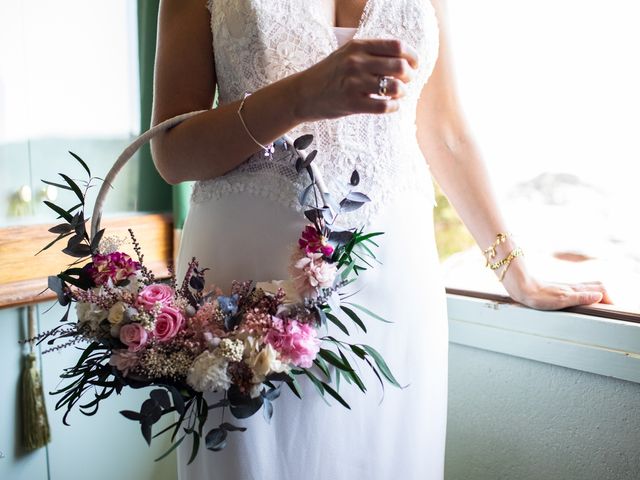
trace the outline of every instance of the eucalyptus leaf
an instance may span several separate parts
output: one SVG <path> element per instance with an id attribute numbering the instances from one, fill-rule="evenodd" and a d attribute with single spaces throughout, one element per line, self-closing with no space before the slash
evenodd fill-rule
<path id="1" fill-rule="evenodd" d="M 60 234 L 67 233 L 73 230 L 73 227 L 68 223 L 62 223 L 48 229 L 49 233 Z"/>
<path id="2" fill-rule="evenodd" d="M 341 211 L 347 213 L 357 210 L 363 206 L 365 202 L 353 201 L 346 198 L 340 202 Z"/>
<path id="3" fill-rule="evenodd" d="M 307 198 L 313 190 L 315 186 L 314 182 L 306 187 L 300 192 L 299 197 L 299 201 L 300 205 L 305 206 L 307 203 Z"/>
<path id="4" fill-rule="evenodd" d="M 350 184 L 353 186 L 357 186 L 360 182 L 360 176 L 357 170 L 354 170 L 352 173 L 350 180 Z"/>
<path id="5" fill-rule="evenodd" d="M 350 201 L 357 202 L 366 203 L 371 201 L 371 200 L 366 194 L 359 192 L 351 192 L 347 194 L 346 199 Z"/>
<path id="6" fill-rule="evenodd" d="M 243 427 L 239 427 L 234 425 L 227 422 L 225 422 L 220 425 L 220 428 L 224 429 L 228 431 L 238 431 L 243 432 L 247 430 L 247 428 Z"/>
<path id="7" fill-rule="evenodd" d="M 143 437 L 149 446 L 151 445 L 152 433 L 152 424 L 144 419 L 142 419 L 141 424 L 141 432 L 143 436 Z"/>
<path id="8" fill-rule="evenodd" d="M 99 248 L 100 243 L 104 235 L 105 231 L 104 227 L 103 229 L 99 230 L 96 234 L 91 240 L 90 249 L 93 252 L 97 252 Z"/>
<path id="9" fill-rule="evenodd" d="M 313 150 L 305 157 L 301 163 L 300 169 L 299 171 L 303 169 L 307 169 L 311 164 L 316 157 L 318 153 L 318 151 L 317 150 Z"/>
<path id="10" fill-rule="evenodd" d="M 222 450 L 226 446 L 227 430 L 220 428 L 215 428 L 208 432 L 205 438 L 205 444 L 207 449 L 214 451 L 218 451 Z"/>
<path id="11" fill-rule="evenodd" d="M 150 394 L 151 399 L 155 400 L 163 409 L 167 409 L 171 407 L 171 403 L 169 395 L 167 391 L 163 389 L 153 389 Z"/>
<path id="12" fill-rule="evenodd" d="M 142 417 L 139 413 L 134 411 L 128 410 L 123 410 L 119 412 L 126 418 L 135 421 L 140 421 Z"/>
<path id="13" fill-rule="evenodd" d="M 270 423 L 273 415 L 273 411 L 274 411 L 272 402 L 265 398 L 263 404 L 263 415 L 268 424 L 269 423 Z"/>
<path id="14" fill-rule="evenodd" d="M 298 150 L 303 150 L 309 147 L 311 144 L 314 138 L 312 134 L 305 134 L 295 139 L 294 143 L 294 147 Z"/>

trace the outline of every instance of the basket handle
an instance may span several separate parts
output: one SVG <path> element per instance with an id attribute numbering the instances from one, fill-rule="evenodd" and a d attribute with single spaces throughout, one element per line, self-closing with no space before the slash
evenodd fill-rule
<path id="1" fill-rule="evenodd" d="M 102 213 L 106 200 L 107 195 L 112 184 L 118 174 L 134 154 L 157 134 L 176 126 L 184 121 L 209 110 L 200 110 L 187 113 L 181 114 L 166 120 L 151 128 L 136 138 L 130 145 L 125 148 L 107 174 L 102 184 L 96 199 L 91 220 L 91 239 L 93 239 L 100 228 Z M 326 194 L 328 191 L 321 175 L 315 163 L 311 163 L 310 167 L 314 176 L 316 184 L 323 197 L 323 206 L 327 206 L 325 199 Z M 282 137 L 293 149 L 293 140 L 286 135 Z M 305 157 L 304 152 L 296 151 L 300 156 Z"/>

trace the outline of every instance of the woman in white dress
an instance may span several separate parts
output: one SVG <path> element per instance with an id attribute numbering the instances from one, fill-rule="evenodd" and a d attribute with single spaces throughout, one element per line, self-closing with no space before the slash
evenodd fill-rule
<path id="1" fill-rule="evenodd" d="M 352 407 L 350 411 L 336 404 L 329 408 L 307 384 L 303 402 L 286 390 L 275 404 L 276 412 L 269 426 L 260 414 L 241 422 L 249 431 L 231 436 L 223 452 L 202 452 L 191 466 L 186 465 L 191 446 L 182 446 L 178 456 L 181 479 L 267 480 L 436 479 L 443 478 L 447 395 L 447 315 L 432 225 L 433 192 L 429 168 L 480 245 L 488 246 L 506 229 L 491 191 L 484 166 L 467 131 L 456 100 L 438 2 L 426 0 L 208 0 L 163 0 L 160 9 L 153 124 L 183 112 L 207 109 L 153 141 L 152 147 L 158 171 L 171 183 L 196 179 L 190 212 L 185 225 L 178 266 L 179 276 L 193 255 L 209 270 L 206 280 L 226 290 L 233 279 L 269 280 L 286 278 L 290 251 L 305 223 L 296 198 L 306 179 L 276 153 L 265 157 L 262 147 L 288 133 L 292 138 L 312 132 L 319 155 L 315 161 L 332 193 L 343 195 L 354 168 L 361 176 L 359 188 L 373 199 L 364 208 L 343 217 L 343 225 L 385 232 L 377 255 L 382 263 L 366 274 L 366 288 L 357 295 L 357 302 L 395 322 L 389 325 L 370 321 L 365 341 L 380 350 L 407 389 L 387 388 L 382 404 L 375 380 L 368 377 L 368 396 L 344 384 L 340 390 Z M 535 308 L 551 309 L 602 301 L 605 292 L 600 284 L 550 285 L 529 277 L 522 257 L 517 257 L 502 282 L 513 299 Z M 499 259 L 516 247 L 510 238 L 496 248 Z M 217 86 L 220 107 L 211 108 Z"/>

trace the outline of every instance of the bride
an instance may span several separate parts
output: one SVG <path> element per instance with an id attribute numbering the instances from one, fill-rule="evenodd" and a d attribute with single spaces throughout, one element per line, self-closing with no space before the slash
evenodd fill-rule
<path id="1" fill-rule="evenodd" d="M 178 262 L 179 277 L 193 255 L 208 268 L 207 281 L 226 290 L 233 279 L 273 280 L 286 278 L 290 246 L 305 225 L 296 201 L 304 179 L 269 146 L 286 133 L 293 138 L 311 132 L 318 155 L 316 162 L 331 192 L 345 194 L 353 170 L 359 171 L 361 188 L 373 201 L 345 217 L 345 224 L 384 232 L 379 251 L 380 264 L 367 274 L 367 286 L 357 294 L 357 301 L 394 322 L 391 326 L 373 321 L 365 340 L 380 350 L 407 389 L 387 389 L 383 401 L 371 380 L 366 397 L 343 384 L 340 390 L 353 409 L 327 405 L 305 384 L 303 401 L 284 391 L 269 426 L 259 414 L 242 423 L 249 431 L 231 437 L 223 452 L 201 452 L 194 464 L 186 465 L 191 446 L 181 446 L 179 465 L 181 479 L 269 480 L 434 479 L 443 478 L 447 395 L 447 314 L 432 225 L 433 194 L 431 172 L 481 247 L 495 246 L 495 261 L 506 259 L 502 268 L 496 270 L 512 299 L 539 310 L 605 301 L 606 292 L 599 282 L 564 285 L 542 283 L 528 274 L 524 260 L 510 236 L 494 198 L 483 162 L 467 131 L 456 96 L 439 0 L 208 0 L 162 0 L 160 12 L 155 79 L 153 124 L 187 111 L 206 110 L 152 141 L 155 164 L 168 183 L 196 180 Z M 217 88 L 219 107 L 211 108 Z"/>

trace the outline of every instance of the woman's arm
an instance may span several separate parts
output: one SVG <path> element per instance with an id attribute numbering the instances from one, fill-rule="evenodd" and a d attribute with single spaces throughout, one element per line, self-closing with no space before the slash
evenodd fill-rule
<path id="1" fill-rule="evenodd" d="M 417 115 L 418 139 L 422 151 L 436 180 L 481 248 L 485 249 L 493 243 L 498 233 L 508 231 L 491 186 L 487 170 L 463 117 L 455 89 L 442 6 L 440 0 L 431 0 L 439 17 L 440 31 L 440 45 L 439 56 L 433 73 L 420 98 Z M 576 305 L 608 301 L 604 287 L 598 282 L 593 282 L 570 285 L 547 284 L 532 278 L 527 271 L 525 258 L 516 256 L 504 278 L 503 285 L 513 299 L 534 308 L 555 309 Z M 505 257 L 516 247 L 511 238 L 497 248 L 497 260 Z"/>
<path id="2" fill-rule="evenodd" d="M 196 110 L 208 110 L 159 135 L 151 143 L 154 161 L 159 172 L 170 183 L 214 178 L 234 168 L 260 149 L 247 133 L 237 114 L 239 101 L 211 110 L 216 83 L 216 76 L 209 15 L 202 0 L 162 0 L 160 7 L 154 84 L 153 125 L 178 114 Z M 397 99 L 405 94 L 404 84 L 412 79 L 417 60 L 416 53 L 400 42 L 392 40 L 360 40 L 350 42 L 314 66 L 256 91 L 245 101 L 243 117 L 252 135 L 263 145 L 270 143 L 301 123 L 357 113 L 384 114 L 398 109 Z M 369 94 L 376 92 L 380 74 L 395 77 L 388 87 L 390 99 L 372 99 Z"/>

